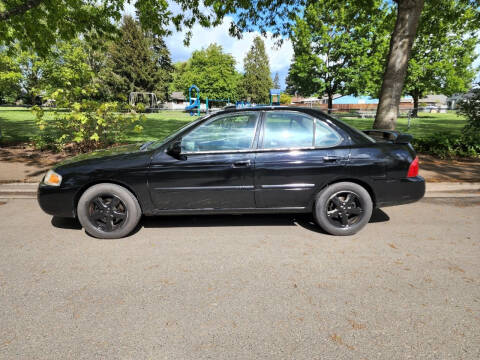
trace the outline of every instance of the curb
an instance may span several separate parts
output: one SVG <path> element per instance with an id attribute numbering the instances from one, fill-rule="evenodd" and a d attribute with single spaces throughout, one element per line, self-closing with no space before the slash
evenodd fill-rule
<path id="1" fill-rule="evenodd" d="M 472 183 L 459 183 L 427 183 L 426 188 L 425 198 L 462 198 L 480 197 L 480 182 Z M 5 183 L 0 185 L 0 199 L 35 199 L 37 196 L 38 183 Z"/>

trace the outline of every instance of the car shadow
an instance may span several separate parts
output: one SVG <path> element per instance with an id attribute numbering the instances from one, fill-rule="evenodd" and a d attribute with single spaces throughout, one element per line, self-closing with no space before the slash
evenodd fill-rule
<path id="1" fill-rule="evenodd" d="M 66 229 L 81 230 L 82 228 L 81 224 L 79 223 L 78 219 L 74 218 L 65 218 L 63 217 L 53 216 L 51 220 L 51 224 L 55 227 L 57 228 Z"/>
<path id="2" fill-rule="evenodd" d="M 143 217 L 138 225 L 131 235 L 136 233 L 143 228 L 171 228 L 194 227 L 214 227 L 255 226 L 300 226 L 308 230 L 319 233 L 326 234 L 316 223 L 311 214 L 245 214 L 241 215 L 197 215 L 167 216 Z M 64 229 L 80 230 L 83 229 L 77 219 L 69 218 L 64 218 L 53 216 L 51 223 L 54 227 Z M 369 223 L 373 223 L 389 221 L 389 217 L 382 209 L 374 209 Z"/>

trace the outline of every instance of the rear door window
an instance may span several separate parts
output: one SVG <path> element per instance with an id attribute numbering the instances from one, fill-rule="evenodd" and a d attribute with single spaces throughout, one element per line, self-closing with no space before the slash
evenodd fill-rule
<path id="1" fill-rule="evenodd" d="M 293 148 L 312 147 L 314 144 L 314 130 L 314 119 L 303 115 L 299 113 L 283 112 L 267 112 L 265 116 L 264 128 L 263 145 L 263 149 L 272 149 Z"/>
<path id="2" fill-rule="evenodd" d="M 300 148 L 315 147 L 324 148 L 336 146 L 342 141 L 342 137 L 322 120 L 316 119 L 301 113 L 281 111 L 283 112 L 267 112 L 265 116 L 262 149 L 279 149 Z"/>

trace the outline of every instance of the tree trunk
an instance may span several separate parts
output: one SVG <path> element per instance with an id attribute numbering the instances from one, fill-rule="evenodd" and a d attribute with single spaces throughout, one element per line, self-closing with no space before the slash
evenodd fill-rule
<path id="1" fill-rule="evenodd" d="M 419 98 L 419 93 L 414 91 L 413 98 L 414 104 L 413 102 L 414 107 L 412 111 L 412 117 L 417 118 L 418 116 Z"/>
<path id="2" fill-rule="evenodd" d="M 332 113 L 333 105 L 333 95 L 331 94 L 327 94 L 328 96 L 328 114 L 331 114 Z"/>
<path id="3" fill-rule="evenodd" d="M 419 20 L 424 3 L 424 0 L 396 0 L 398 6 L 396 24 L 391 37 L 389 54 L 381 88 L 379 103 L 373 127 L 375 129 L 395 129 L 398 112 L 398 108 L 402 93 L 407 70 L 409 56 L 414 41 Z"/>

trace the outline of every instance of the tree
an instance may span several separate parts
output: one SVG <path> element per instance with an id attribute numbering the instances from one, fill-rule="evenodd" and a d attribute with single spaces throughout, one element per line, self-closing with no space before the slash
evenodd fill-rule
<path id="1" fill-rule="evenodd" d="M 303 18 L 297 17 L 296 22 L 292 29 L 292 40 L 295 56 L 290 68 L 288 78 L 289 88 L 294 83 L 296 92 L 306 96 L 314 94 L 327 95 L 328 99 L 328 110 L 332 109 L 334 94 L 346 95 L 351 94 L 355 95 L 375 92 L 380 75 L 381 63 L 385 53 L 389 19 L 389 8 L 382 5 L 382 0 L 372 1 L 370 8 L 364 5 L 359 6 L 354 2 L 346 7 L 340 2 L 333 0 L 326 0 L 310 4 L 305 10 Z"/>
<path id="2" fill-rule="evenodd" d="M 16 54 L 9 54 L 5 51 L 0 51 L 0 103 L 9 103 L 13 102 L 20 96 L 20 92 L 21 88 L 20 84 L 22 77 L 21 70 L 17 60 Z"/>
<path id="3" fill-rule="evenodd" d="M 68 41 L 70 42 L 59 41 L 46 56 L 41 57 L 31 51 L 22 51 L 18 58 L 18 63 L 22 74 L 21 83 L 22 89 L 30 104 L 34 105 L 38 96 L 43 96 L 48 97 L 58 90 L 67 90 L 72 92 L 72 97 L 80 99 L 85 97 L 84 92 L 91 82 L 94 74 L 86 61 L 87 57 L 83 44 L 81 40 Z"/>
<path id="4" fill-rule="evenodd" d="M 275 74 L 275 76 L 273 82 L 273 88 L 276 89 L 280 89 L 280 84 L 279 75 L 277 71 Z"/>
<path id="5" fill-rule="evenodd" d="M 257 0 L 253 1 L 239 0 L 211 0 L 204 2 L 193 0 L 172 0 L 183 10 L 177 14 L 173 14 L 166 0 L 136 0 L 135 6 L 139 21 L 145 29 L 159 35 L 169 34 L 172 28 L 179 30 L 183 28 L 189 29 L 197 23 L 204 27 L 217 26 L 227 15 L 231 15 L 230 34 L 240 36 L 245 31 L 259 31 L 263 34 L 270 30 L 281 43 L 281 35 L 290 35 L 290 27 L 294 22 L 297 15 L 310 5 L 318 2 L 314 0 Z M 25 47 L 32 46 L 39 50 L 46 50 L 59 37 L 66 39 L 73 38 L 79 33 L 93 28 L 105 35 L 115 31 L 111 19 L 119 20 L 124 8 L 124 0 L 60 0 L 56 1 L 40 0 L 14 0 L 7 3 L 2 2 L 0 9 L 0 44 L 10 45 L 18 41 Z M 423 8 L 424 0 L 394 0 L 397 4 L 396 24 L 390 39 L 390 49 L 387 58 L 380 95 L 380 101 L 374 126 L 391 128 L 395 127 L 398 105 L 403 89 L 410 52 L 416 33 L 419 19 Z M 340 3 L 347 9 L 351 6 L 369 8 L 374 0 L 344 0 Z M 480 18 L 479 3 L 475 0 L 463 0 L 476 9 L 477 25 Z M 191 35 L 190 29 L 184 39 L 188 42 Z"/>
<path id="6" fill-rule="evenodd" d="M 194 51 L 190 59 L 185 63 L 177 63 L 175 66 L 175 74 L 171 90 L 176 91 L 182 91 L 186 96 L 188 93 L 188 88 L 193 84 L 199 87 L 202 99 L 204 100 L 208 97 L 210 99 L 237 99 L 239 96 L 239 87 L 241 76 L 235 69 L 235 60 L 232 55 L 224 53 L 222 47 L 216 44 L 213 44 L 205 49 Z"/>
<path id="7" fill-rule="evenodd" d="M 131 16 L 126 16 L 123 20 L 119 37 L 110 43 L 107 54 L 108 58 L 107 67 L 102 74 L 102 78 L 114 98 L 126 100 L 130 92 L 155 92 L 159 100 L 165 100 L 168 95 L 168 85 L 171 80 L 172 67 L 169 52 L 162 38 L 145 32 L 137 22 Z"/>
<path id="8" fill-rule="evenodd" d="M 445 95 L 450 95 L 468 90 L 475 75 L 475 70 L 472 65 L 476 57 L 475 46 L 480 42 L 475 33 L 476 28 L 471 6 L 463 1 L 453 0 L 428 1 L 425 5 L 410 58 L 405 86 L 405 92 L 414 98 L 414 116 L 417 116 L 417 111 L 419 104 L 419 98 L 429 93 L 441 93 Z M 435 21 L 430 20 L 435 17 Z"/>
<path id="9" fill-rule="evenodd" d="M 245 73 L 242 81 L 243 97 L 244 97 L 255 103 L 265 103 L 269 102 L 269 90 L 272 88 L 273 84 L 270 74 L 269 60 L 265 50 L 265 45 L 261 37 L 258 36 L 253 39 L 253 44 L 244 59 L 244 69 Z"/>
<path id="10" fill-rule="evenodd" d="M 424 4 L 424 0 L 395 0 L 397 4 L 397 15 L 395 27 L 390 40 L 390 48 L 380 93 L 379 102 L 373 128 L 378 129 L 395 129 L 398 110 L 407 71 L 408 60 L 415 37 L 419 20 Z"/>

